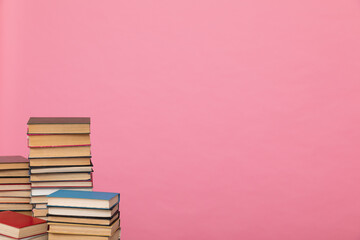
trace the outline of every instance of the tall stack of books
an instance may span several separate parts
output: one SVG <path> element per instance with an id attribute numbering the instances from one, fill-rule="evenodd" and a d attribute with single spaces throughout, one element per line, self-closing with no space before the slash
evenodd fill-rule
<path id="1" fill-rule="evenodd" d="M 30 203 L 30 192 L 29 169 L 29 160 L 21 156 L 0 156 L 0 211 L 4 211 L 8 210 L 15 211 L 28 215 L 32 215 L 31 214 L 32 205 Z"/>
<path id="2" fill-rule="evenodd" d="M 29 216 L 10 211 L 5 211 L 0 213 L 0 240 L 11 240 L 15 239 L 22 240 L 47 240 L 47 232 L 48 224 L 43 220 Z"/>
<path id="3" fill-rule="evenodd" d="M 93 170 L 91 161 L 90 140 L 90 118 L 31 118 L 28 122 L 28 143 L 30 150 L 29 156 L 30 166 L 31 196 L 31 202 L 34 206 L 33 212 L 34 216 L 45 219 L 48 211 L 47 206 L 47 195 L 48 195 L 60 189 L 73 189 L 85 191 L 92 191 L 92 172 Z"/>
<path id="4" fill-rule="evenodd" d="M 119 208 L 120 194 L 116 193 L 96 192 L 90 192 L 66 190 L 60 190 L 54 193 L 53 193 L 48 196 L 48 208 L 49 240 L 118 240 L 120 236 L 120 227 Z"/>

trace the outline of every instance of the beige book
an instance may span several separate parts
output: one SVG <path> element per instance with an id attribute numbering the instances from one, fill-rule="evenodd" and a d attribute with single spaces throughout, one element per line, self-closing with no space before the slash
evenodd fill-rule
<path id="1" fill-rule="evenodd" d="M 14 178 L 16 177 L 11 177 L 9 178 L 0 178 L 0 184 L 11 184 L 30 183 L 30 178 L 28 177 Z"/>
<path id="2" fill-rule="evenodd" d="M 0 191 L 0 197 L 29 197 L 31 196 L 31 192 L 29 191 Z"/>
<path id="3" fill-rule="evenodd" d="M 49 222 L 49 232 L 55 233 L 66 234 L 84 235 L 103 236 L 111 236 L 119 229 L 120 225 L 120 221 L 115 221 L 112 225 L 108 226 L 91 225 L 75 224 L 59 223 Z"/>
<path id="4" fill-rule="evenodd" d="M 119 230 L 115 232 L 113 236 L 109 237 L 103 236 L 98 236 L 80 235 L 62 234 L 51 233 L 49 230 L 49 240 L 118 240 L 120 237 L 120 230 Z"/>
<path id="5" fill-rule="evenodd" d="M 29 190 L 31 189 L 31 185 L 29 184 L 1 184 L 0 187 L 0 191 L 7 191 L 24 190 Z"/>
<path id="6" fill-rule="evenodd" d="M 30 203 L 30 197 L 0 197 L 0 203 Z"/>
<path id="7" fill-rule="evenodd" d="M 46 217 L 48 212 L 48 209 L 44 208 L 46 209 L 36 209 L 36 208 L 32 210 L 33 212 L 33 216 L 36 217 Z"/>
<path id="8" fill-rule="evenodd" d="M 38 158 L 30 159 L 30 166 L 33 167 L 39 167 L 50 166 L 48 167 L 55 166 L 87 166 L 91 165 L 91 159 L 89 158 L 82 158 L 78 157 L 80 158 Z"/>
<path id="9" fill-rule="evenodd" d="M 32 210 L 32 204 L 23 204 L 17 203 L 13 204 L 3 203 L 1 204 L 0 205 L 0 211 L 9 210 Z"/>
<path id="10" fill-rule="evenodd" d="M 0 173 L 0 177 L 24 177 L 29 176 L 29 170 L 27 169 L 23 170 L 1 170 Z"/>
<path id="11" fill-rule="evenodd" d="M 108 219 L 92 218 L 71 217 L 55 216 L 50 216 L 49 215 L 48 220 L 53 222 L 72 223 L 88 224 L 99 225 L 111 225 L 115 220 L 119 218 L 119 213 L 116 213 L 113 217 Z"/>
<path id="12" fill-rule="evenodd" d="M 73 146 L 90 145 L 90 135 L 88 134 L 65 134 L 63 135 L 57 134 L 55 135 L 32 135 L 28 136 L 29 143 L 29 147 L 47 147 L 66 146 Z"/>
<path id="13" fill-rule="evenodd" d="M 30 180 L 33 182 L 34 181 L 63 181 L 90 180 L 91 178 L 91 174 L 89 173 L 52 173 L 50 174 L 34 174 L 30 176 Z"/>
<path id="14" fill-rule="evenodd" d="M 48 200 L 47 196 L 33 196 L 35 197 L 31 197 L 31 204 L 41 204 L 45 203 L 46 205 L 47 201 L 47 198 Z"/>
<path id="15" fill-rule="evenodd" d="M 90 146 L 79 146 L 77 147 L 46 147 L 34 148 L 30 148 L 30 151 L 29 158 L 41 158 L 62 157 L 87 157 L 91 155 Z"/>
<path id="16" fill-rule="evenodd" d="M 32 188 L 47 187 L 92 187 L 92 181 L 61 181 L 59 182 L 32 182 L 31 185 Z"/>

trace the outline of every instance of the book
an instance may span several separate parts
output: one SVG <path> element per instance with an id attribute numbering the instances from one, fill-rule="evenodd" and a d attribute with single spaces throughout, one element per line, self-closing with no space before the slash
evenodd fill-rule
<path id="1" fill-rule="evenodd" d="M 32 206 L 33 207 L 31 204 L 15 203 L 0 203 L 0 211 L 9 210 L 32 210 Z"/>
<path id="2" fill-rule="evenodd" d="M 27 183 L 25 184 L 0 184 L 0 191 L 8 191 L 25 190 L 30 190 L 31 186 L 31 185 Z"/>
<path id="3" fill-rule="evenodd" d="M 14 212 L 9 211 L 0 212 L 0 235 L 12 238 L 19 239 L 38 235 L 43 234 L 47 232 L 48 225 L 47 225 L 46 221 L 29 216 L 22 214 Z"/>
<path id="4" fill-rule="evenodd" d="M 31 174 L 48 173 L 62 173 L 73 172 L 77 173 L 82 172 L 92 172 L 92 166 L 72 166 L 70 167 L 52 167 L 44 168 L 46 167 L 40 168 L 31 168 L 30 171 Z"/>
<path id="5" fill-rule="evenodd" d="M 35 208 L 31 210 L 33 211 L 33 216 L 36 217 L 46 217 L 48 212 L 48 209 L 47 208 L 43 209 L 39 209 Z"/>
<path id="6" fill-rule="evenodd" d="M 35 208 L 40 209 L 46 209 L 47 208 L 47 204 L 35 204 Z"/>
<path id="7" fill-rule="evenodd" d="M 47 204 L 47 196 L 34 196 L 32 197 L 31 198 L 31 204 Z"/>
<path id="8" fill-rule="evenodd" d="M 93 185 L 92 181 L 90 180 L 86 181 L 69 181 L 51 182 L 32 182 L 31 184 L 31 188 L 52 188 L 59 187 L 57 188 L 75 187 L 92 187 Z"/>
<path id="9" fill-rule="evenodd" d="M 53 233 L 49 232 L 48 239 L 51 240 L 118 240 L 120 237 L 120 230 L 118 230 L 118 231 L 114 233 L 114 235 L 110 237 L 104 236 L 98 236 L 80 235 L 63 234 Z"/>
<path id="10" fill-rule="evenodd" d="M 31 147 L 57 147 L 76 146 L 89 146 L 90 144 L 90 135 L 88 134 L 75 134 L 53 135 L 45 134 L 43 135 L 29 135 L 28 138 L 28 146 Z"/>
<path id="11" fill-rule="evenodd" d="M 32 216 L 32 211 L 30 210 L 12 210 L 12 212 L 16 212 L 24 215 L 31 216 Z"/>
<path id="12" fill-rule="evenodd" d="M 74 158 L 36 158 L 30 159 L 30 167 L 41 167 L 60 166 L 88 166 L 92 165 L 91 162 L 91 158 L 88 158 L 76 157 Z"/>
<path id="13" fill-rule="evenodd" d="M 21 156 L 0 156 L 0 170 L 9 170 L 24 169 L 28 169 L 29 167 L 29 161 L 28 159 Z"/>
<path id="14" fill-rule="evenodd" d="M 70 181 L 87 180 L 91 180 L 91 173 L 53 173 L 49 174 L 34 174 L 30 176 L 30 180 L 33 182 L 44 181 Z"/>
<path id="15" fill-rule="evenodd" d="M 0 177 L 0 184 L 15 184 L 26 183 L 30 183 L 30 179 L 28 175 L 27 177 Z"/>
<path id="16" fill-rule="evenodd" d="M 48 195 L 57 191 L 60 190 L 60 189 L 60 188 L 34 188 L 32 189 L 31 190 L 31 196 L 37 196 Z M 72 190 L 83 191 L 92 191 L 92 187 L 88 188 L 65 188 L 65 189 Z M 64 188 L 61 188 L 61 189 L 64 189 Z"/>
<path id="17" fill-rule="evenodd" d="M 48 215 L 48 221 L 56 222 L 69 223 L 91 224 L 94 225 L 105 225 L 107 226 L 112 224 L 115 220 L 119 219 L 119 212 L 117 212 L 110 218 L 104 218 L 84 217 L 68 217 L 64 216 Z"/>
<path id="18" fill-rule="evenodd" d="M 30 191 L 26 190 L 28 191 L 0 191 L 0 197 L 30 197 Z"/>
<path id="19" fill-rule="evenodd" d="M 62 157 L 90 157 L 91 155 L 90 146 L 79 146 L 77 147 L 50 147 L 34 148 L 30 148 L 29 159 L 34 158 L 41 158 Z"/>
<path id="20" fill-rule="evenodd" d="M 18 240 L 48 240 L 47 234 L 40 234 L 42 235 L 38 235 L 24 238 L 18 238 Z M 0 240 L 14 240 L 15 238 L 8 237 L 1 235 L 0 236 Z"/>
<path id="21" fill-rule="evenodd" d="M 30 197 L 0 197 L 0 203 L 30 203 Z"/>
<path id="22" fill-rule="evenodd" d="M 90 118 L 86 117 L 72 118 L 45 118 L 31 117 L 28 122 L 28 134 L 71 134 L 69 133 L 82 134 L 80 133 L 89 134 L 90 132 Z"/>
<path id="23" fill-rule="evenodd" d="M 111 236 L 119 229 L 120 225 L 120 221 L 118 220 L 117 220 L 109 226 L 95 225 L 74 224 L 66 223 L 59 223 L 49 222 L 49 232 L 53 233 L 68 234 L 83 235 L 104 236 Z"/>
<path id="24" fill-rule="evenodd" d="M 21 170 L 17 169 L 18 170 L 0 170 L 0 177 L 25 177 L 29 176 L 29 169 L 25 169 Z"/>
<path id="25" fill-rule="evenodd" d="M 50 215 L 65 216 L 91 217 L 106 218 L 110 218 L 117 213 L 119 209 L 119 205 L 117 204 L 111 209 L 98 209 L 82 208 L 62 207 L 55 207 L 48 204 L 48 214 Z"/>
<path id="26" fill-rule="evenodd" d="M 64 190 L 60 190 L 54 193 L 53 193 L 48 196 L 48 205 L 54 206 L 69 207 L 92 208 L 109 209 L 113 207 L 114 205 L 119 203 L 120 199 L 120 193 L 102 192 L 88 192 L 82 191 Z"/>

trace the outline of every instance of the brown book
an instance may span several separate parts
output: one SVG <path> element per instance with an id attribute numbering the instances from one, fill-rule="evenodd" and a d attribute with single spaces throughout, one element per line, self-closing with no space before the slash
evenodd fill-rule
<path id="1" fill-rule="evenodd" d="M 48 199 L 47 196 L 34 196 L 32 197 L 31 198 L 31 204 L 40 204 L 47 203 Z"/>
<path id="2" fill-rule="evenodd" d="M 28 133 L 31 134 L 82 134 L 80 133 L 86 134 L 90 134 L 90 118 L 37 118 L 31 117 L 28 122 Z"/>
<path id="3" fill-rule="evenodd" d="M 0 170 L 9 170 L 24 169 L 28 169 L 29 167 L 29 161 L 28 159 L 21 156 L 0 156 Z"/>
<path id="4" fill-rule="evenodd" d="M 33 207 L 32 204 L 13 203 L 1 203 L 0 206 L 0 211 L 9 210 L 32 210 Z"/>
<path id="5" fill-rule="evenodd" d="M 48 239 L 49 240 L 118 240 L 120 237 L 120 230 L 117 230 L 111 237 L 103 236 L 98 236 L 80 235 L 62 234 L 53 233 L 49 232 Z"/>
<path id="6" fill-rule="evenodd" d="M 30 180 L 33 182 L 42 181 L 72 181 L 87 180 L 91 180 L 91 174 L 89 173 L 51 173 L 49 174 L 34 174 L 30 176 Z"/>
<path id="7" fill-rule="evenodd" d="M 30 159 L 30 166 L 33 167 L 44 167 L 49 166 L 47 167 L 56 166 L 87 166 L 91 165 L 91 158 L 84 158 L 78 157 L 76 158 L 38 158 Z"/>
<path id="8" fill-rule="evenodd" d="M 0 184 L 0 191 L 14 191 L 25 190 L 29 190 L 31 189 L 31 185 L 28 183 L 26 184 Z"/>
<path id="9" fill-rule="evenodd" d="M 5 178 L 7 177 L 1 177 L 0 180 L 0 184 L 17 184 L 26 183 L 30 183 L 30 178 L 28 177 L 21 177 L 17 178 L 13 177 Z"/>
<path id="10" fill-rule="evenodd" d="M 46 217 L 48 212 L 49 211 L 45 208 L 46 209 L 39 209 L 35 208 L 31 211 L 33 211 L 33 216 L 36 217 Z"/>
<path id="11" fill-rule="evenodd" d="M 30 197 L 30 191 L 0 191 L 0 197 Z"/>
<path id="12" fill-rule="evenodd" d="M 36 168 L 32 168 L 30 171 L 31 174 L 50 173 L 66 173 L 87 172 L 91 172 L 93 171 L 92 166 L 69 166 L 65 167 L 48 167 Z"/>
<path id="13" fill-rule="evenodd" d="M 0 197 L 0 203 L 30 203 L 30 197 Z"/>
<path id="14" fill-rule="evenodd" d="M 76 146 L 85 146 L 90 145 L 90 135 L 88 134 L 68 134 L 60 135 L 62 134 L 58 134 L 56 135 L 29 135 L 28 138 L 29 147 L 55 147 Z"/>
<path id="15" fill-rule="evenodd" d="M 49 215 L 48 217 L 48 221 L 56 222 L 69 223 L 91 224 L 96 225 L 104 225 L 108 226 L 112 224 L 115 220 L 119 219 L 119 212 L 117 212 L 113 217 L 109 218 L 93 218 L 87 217 L 89 218 L 77 217 L 71 217 L 57 216 Z"/>
<path id="16" fill-rule="evenodd" d="M 90 146 L 80 146 L 76 147 L 54 147 L 34 148 L 30 148 L 29 158 L 42 158 L 63 157 L 90 157 L 91 155 Z"/>
<path id="17" fill-rule="evenodd" d="M 92 181 L 90 180 L 88 181 L 69 181 L 51 182 L 32 182 L 31 185 L 32 188 L 50 188 L 55 187 L 59 188 L 76 187 L 92 187 L 93 185 Z"/>
<path id="18" fill-rule="evenodd" d="M 29 176 L 29 169 L 20 170 L 16 169 L 18 170 L 0 170 L 0 177 L 24 177 Z"/>
<path id="19" fill-rule="evenodd" d="M 120 225 L 120 221 L 118 220 L 113 223 L 113 224 L 109 226 L 93 225 L 74 224 L 66 223 L 59 223 L 49 222 L 49 232 L 53 233 L 68 234 L 82 235 L 101 236 L 106 236 L 110 237 L 111 236 L 119 229 Z"/>

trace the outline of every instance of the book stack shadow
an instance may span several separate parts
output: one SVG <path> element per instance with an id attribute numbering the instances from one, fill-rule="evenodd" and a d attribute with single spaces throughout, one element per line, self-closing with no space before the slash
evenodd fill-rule
<path id="1" fill-rule="evenodd" d="M 32 206 L 30 203 L 30 192 L 29 169 L 29 160 L 21 156 L 0 156 L 0 211 L 4 211 L 8 210 L 18 212 L 27 215 L 31 215 Z"/>
<path id="2" fill-rule="evenodd" d="M 88 191 L 92 191 L 93 184 L 92 179 L 93 168 L 92 167 L 90 145 L 90 118 L 31 118 L 28 122 L 28 145 L 30 149 L 29 157 L 30 167 L 31 197 L 31 202 L 34 207 L 32 211 L 34 216 L 47 220 L 47 215 L 48 211 L 47 204 L 47 196 L 61 189 Z"/>
<path id="3" fill-rule="evenodd" d="M 98 192 L 91 192 L 67 190 L 60 190 L 48 196 L 48 208 L 49 240 L 61 240 L 65 239 L 72 240 L 118 240 L 120 237 L 120 219 L 119 206 L 120 196 L 118 193 Z"/>

